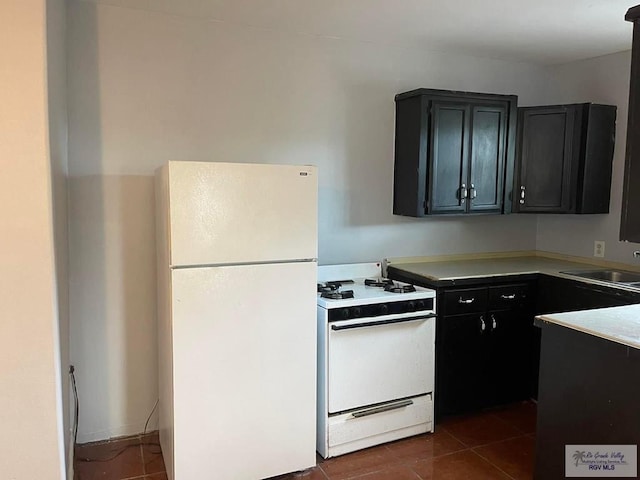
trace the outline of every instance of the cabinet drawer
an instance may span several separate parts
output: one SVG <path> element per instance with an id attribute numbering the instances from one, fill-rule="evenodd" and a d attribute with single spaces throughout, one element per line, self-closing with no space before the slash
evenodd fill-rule
<path id="1" fill-rule="evenodd" d="M 447 315 L 451 315 L 486 311 L 487 302 L 487 287 L 480 288 L 458 289 L 445 291 L 442 298 L 443 302 L 443 313 Z"/>
<path id="2" fill-rule="evenodd" d="M 512 284 L 510 285 L 502 285 L 489 287 L 489 309 L 492 310 L 505 309 L 522 308 L 531 304 L 532 299 L 529 284 Z"/>

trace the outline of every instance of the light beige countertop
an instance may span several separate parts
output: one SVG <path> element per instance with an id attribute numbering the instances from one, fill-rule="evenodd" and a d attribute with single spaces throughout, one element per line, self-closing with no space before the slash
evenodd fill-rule
<path id="1" fill-rule="evenodd" d="M 436 281 L 469 278 L 483 278 L 497 276 L 544 273 L 552 274 L 566 270 L 583 270 L 591 268 L 589 265 L 535 256 L 529 257 L 496 258 L 486 259 L 470 259 L 447 261 L 405 263 L 397 264 L 390 261 L 389 265 L 405 270 Z"/>
<path id="2" fill-rule="evenodd" d="M 640 349 L 640 304 L 626 306 L 571 312 L 542 315 L 536 317 L 537 322 L 546 322 L 558 325 L 634 348 Z"/>
<path id="3" fill-rule="evenodd" d="M 640 292 L 640 288 L 631 286 L 573 276 L 562 272 L 568 271 L 597 270 L 611 268 L 594 262 L 593 264 L 582 261 L 573 261 L 537 255 L 525 255 L 521 256 L 488 258 L 465 258 L 441 260 L 416 261 L 401 259 L 387 259 L 387 266 L 391 266 L 436 282 L 466 279 L 511 276 L 531 274 L 545 274 L 577 281 L 635 292 Z M 624 266 L 623 270 L 635 270 L 634 266 Z"/>

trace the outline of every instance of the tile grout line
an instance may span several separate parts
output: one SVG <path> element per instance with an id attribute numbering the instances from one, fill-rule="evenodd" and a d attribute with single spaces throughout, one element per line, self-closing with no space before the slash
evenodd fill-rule
<path id="1" fill-rule="evenodd" d="M 120 479 L 121 480 L 143 480 L 147 477 L 144 475 L 140 476 L 128 477 Z"/>
<path id="2" fill-rule="evenodd" d="M 317 464 L 316 466 L 318 467 L 327 480 L 331 479 L 330 478 L 328 474 L 323 469 L 321 464 Z M 325 459 L 323 459 L 323 462 L 327 460 Z"/>
<path id="3" fill-rule="evenodd" d="M 445 432 L 465 446 L 467 450 L 472 452 L 508 477 L 511 480 L 516 480 L 516 479 L 476 451 L 475 449 L 523 437 L 527 437 L 534 434 L 525 433 L 519 428 L 511 423 L 499 417 L 493 413 L 489 414 L 504 423 L 509 425 L 522 433 L 515 436 L 488 443 L 475 446 L 468 446 L 467 444 L 457 437 L 449 430 L 445 427 L 441 427 Z"/>
<path id="4" fill-rule="evenodd" d="M 324 476 L 326 480 L 329 480 L 329 477 L 327 473 L 323 469 L 321 464 L 316 464 L 316 465 L 320 471 Z M 325 460 L 324 458 L 323 461 Z"/>
<path id="5" fill-rule="evenodd" d="M 445 427 L 439 427 L 441 428 L 448 434 L 453 438 L 460 443 L 465 446 L 465 449 L 470 449 L 473 448 L 469 446 L 464 442 L 458 438 L 450 431 Z"/>
<path id="6" fill-rule="evenodd" d="M 474 450 L 472 450 L 473 453 L 484 460 L 498 470 L 504 474 L 510 479 L 513 480 L 517 480 L 498 466 L 482 455 Z"/>
<path id="7" fill-rule="evenodd" d="M 459 442 L 469 449 L 472 449 L 481 447 L 504 441 L 511 440 L 516 438 L 528 436 L 535 435 L 535 433 L 526 433 L 512 424 L 501 419 L 498 419 L 504 423 L 506 423 L 513 428 L 518 431 L 518 434 L 498 440 L 477 445 L 473 446 L 470 446 L 466 443 L 457 437 L 449 430 L 445 427 L 439 427 L 451 436 Z"/>
<path id="8" fill-rule="evenodd" d="M 527 435 L 525 434 L 521 434 L 514 436 L 495 441 L 477 445 L 472 447 L 469 447 L 469 449 L 474 449 L 484 447 L 495 444 L 504 442 L 509 441 L 523 437 L 527 437 Z"/>
<path id="9" fill-rule="evenodd" d="M 141 456 L 142 466 L 143 475 L 146 475 L 146 466 L 144 456 L 143 440 L 143 436 L 140 436 L 140 452 Z"/>

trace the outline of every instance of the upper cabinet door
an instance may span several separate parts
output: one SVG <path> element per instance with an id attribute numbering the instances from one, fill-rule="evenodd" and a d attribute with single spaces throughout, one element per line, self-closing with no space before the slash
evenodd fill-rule
<path id="1" fill-rule="evenodd" d="M 506 145 L 506 121 L 507 115 L 506 108 L 501 106 L 474 106 L 472 113 L 471 144 L 471 180 L 469 188 L 469 210 L 481 212 L 501 212 L 504 191 L 504 180 Z"/>
<path id="2" fill-rule="evenodd" d="M 431 213 L 464 213 L 467 208 L 467 201 L 469 189 L 468 173 L 469 163 L 469 142 L 470 108 L 469 104 L 460 104 L 444 102 L 432 102 L 432 170 L 429 189 L 430 195 L 428 208 Z"/>
<path id="3" fill-rule="evenodd" d="M 516 208 L 521 212 L 568 212 L 571 207 L 571 163 L 575 108 L 562 107 L 540 107 L 520 109 L 519 120 L 519 147 L 520 173 L 518 189 L 514 193 L 517 197 Z"/>
<path id="4" fill-rule="evenodd" d="M 519 109 L 519 177 L 515 192 L 515 210 L 524 213 L 564 213 L 587 214 L 609 213 L 611 178 L 615 136 L 616 106 L 586 103 L 555 106 L 526 107 Z"/>

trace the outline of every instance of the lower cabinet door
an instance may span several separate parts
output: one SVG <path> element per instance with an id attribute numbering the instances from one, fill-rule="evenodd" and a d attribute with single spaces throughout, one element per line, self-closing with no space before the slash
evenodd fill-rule
<path id="1" fill-rule="evenodd" d="M 436 365 L 437 373 L 436 403 L 438 416 L 474 410 L 486 405 L 487 385 L 483 378 L 487 362 L 485 343 L 487 330 L 486 315 L 482 313 L 468 314 L 442 317 L 438 332 Z"/>
<path id="2" fill-rule="evenodd" d="M 489 405 L 498 405 L 528 398 L 530 391 L 532 343 L 531 339 L 533 332 L 532 316 L 529 312 L 521 310 L 504 310 L 488 312 L 488 361 L 485 365 L 488 390 L 487 401 Z"/>

